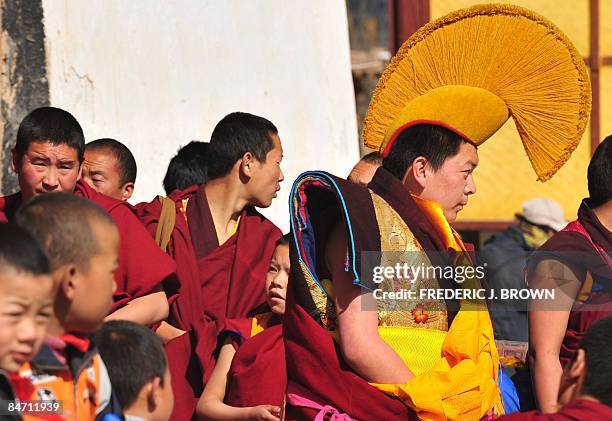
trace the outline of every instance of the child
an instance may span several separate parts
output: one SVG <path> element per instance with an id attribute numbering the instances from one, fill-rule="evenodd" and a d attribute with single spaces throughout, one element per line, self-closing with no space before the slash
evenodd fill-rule
<path id="1" fill-rule="evenodd" d="M 278 398 L 272 390 L 284 390 L 285 382 L 284 354 L 282 350 L 282 334 L 280 320 L 285 311 L 285 301 L 290 267 L 289 256 L 289 235 L 285 234 L 277 242 L 266 277 L 265 287 L 267 303 L 271 311 L 250 319 L 245 329 L 236 324 L 227 326 L 226 333 L 232 331 L 233 335 L 225 335 L 216 364 L 197 406 L 197 414 L 201 419 L 212 420 L 265 420 L 274 421 L 280 419 L 282 396 Z M 251 352 L 264 349 L 275 350 L 264 355 L 260 354 L 257 359 L 248 357 L 250 372 L 256 371 L 257 375 L 250 377 L 256 382 L 247 386 L 235 384 L 233 372 L 243 351 Z M 247 393 L 253 389 L 266 389 L 263 394 L 271 404 L 274 396 L 281 401 L 274 405 L 253 403 L 260 399 L 243 396 L 240 402 L 234 399 L 227 401 L 232 394 L 232 387 L 241 387 Z M 264 379 L 265 373 L 254 366 L 268 366 L 271 359 L 274 366 L 274 380 L 269 384 Z M 235 335 L 240 332 L 241 339 L 248 339 L 240 347 L 237 354 L 236 348 L 241 341 L 236 341 Z M 253 351 L 249 345 L 255 341 L 259 342 Z M 264 329 L 267 329 L 260 335 L 256 335 Z M 266 339 L 265 343 L 260 343 L 262 338 Z M 231 402 L 233 406 L 227 405 Z"/>
<path id="2" fill-rule="evenodd" d="M 96 335 L 94 340 L 107 367 L 113 388 L 119 402 L 123 408 L 126 421 L 167 421 L 171 415 L 174 399 L 171 384 L 170 374 L 162 342 L 150 329 L 135 323 L 127 321 L 111 321 L 106 323 Z"/>
<path id="3" fill-rule="evenodd" d="M 53 285 L 48 260 L 33 237 L 22 229 L 11 224 L 0 224 L 0 410 L 2 414 L 8 414 L 8 403 L 15 400 L 22 387 L 29 391 L 32 386 L 29 382 L 21 382 L 14 374 L 22 365 L 34 357 L 42 345 L 46 330 L 53 313 Z"/>
<path id="4" fill-rule="evenodd" d="M 108 412 L 115 412 L 110 381 L 102 359 L 86 336 L 101 326 L 112 305 L 112 297 L 115 290 L 114 271 L 118 265 L 119 234 L 111 217 L 101 208 L 91 202 L 66 193 L 50 193 L 36 197 L 18 211 L 15 219 L 17 224 L 31 232 L 43 247 L 49 259 L 57 291 L 54 304 L 54 314 L 49 327 L 49 336 L 41 350 L 31 362 L 20 369 L 20 377 L 30 378 L 36 390 L 26 399 L 58 401 L 63 402 L 62 415 L 66 420 L 87 420 L 102 419 Z"/>

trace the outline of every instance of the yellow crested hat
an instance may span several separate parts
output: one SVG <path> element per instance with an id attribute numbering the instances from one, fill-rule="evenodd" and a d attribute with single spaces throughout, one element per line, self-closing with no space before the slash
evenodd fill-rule
<path id="1" fill-rule="evenodd" d="M 364 123 L 363 137 L 365 145 L 387 156 L 397 136 L 408 127 L 420 124 L 433 124 L 446 127 L 477 146 L 487 141 L 512 115 L 526 153 L 540 181 L 547 181 L 567 161 L 582 137 L 590 115 L 591 101 L 590 85 L 583 59 L 563 33 L 546 19 L 526 9 L 510 5 L 480 5 L 451 13 L 424 26 L 403 44 L 382 75 L 374 92 Z"/>

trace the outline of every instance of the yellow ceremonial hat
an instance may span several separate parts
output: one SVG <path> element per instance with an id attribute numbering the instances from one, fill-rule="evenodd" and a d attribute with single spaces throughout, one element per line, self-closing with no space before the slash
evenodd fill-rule
<path id="1" fill-rule="evenodd" d="M 382 75 L 374 92 L 364 123 L 363 137 L 365 145 L 387 155 L 398 135 L 407 128 L 419 124 L 435 124 L 448 128 L 473 144 L 480 145 L 489 138 L 512 116 L 522 141 L 523 146 L 539 180 L 546 181 L 567 161 L 582 137 L 588 121 L 591 105 L 590 85 L 583 60 L 566 36 L 550 22 L 527 9 L 510 5 L 480 5 L 451 13 L 424 26 L 403 44 Z"/>

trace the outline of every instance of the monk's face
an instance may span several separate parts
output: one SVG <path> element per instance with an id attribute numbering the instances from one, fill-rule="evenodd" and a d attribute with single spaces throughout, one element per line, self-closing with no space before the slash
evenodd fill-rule
<path id="1" fill-rule="evenodd" d="M 350 173 L 347 180 L 363 186 L 367 186 L 372 179 L 375 173 L 380 166 L 381 165 L 361 160 L 354 166 Z"/>
<path id="2" fill-rule="evenodd" d="M 22 196 L 22 202 L 25 203 L 39 194 L 50 192 L 63 192 L 72 193 L 80 174 L 81 167 L 76 149 L 64 144 L 55 145 L 48 141 L 36 141 L 31 143 L 23 156 L 18 157 L 13 149 L 12 169 L 17 173 Z"/>
<path id="3" fill-rule="evenodd" d="M 275 133 L 271 135 L 274 146 L 267 154 L 265 162 L 254 160 L 251 166 L 251 176 L 247 184 L 247 188 L 251 197 L 251 205 L 262 207 L 269 207 L 280 189 L 280 183 L 285 179 L 280 165 L 283 157 L 283 151 L 280 139 Z"/>
<path id="4" fill-rule="evenodd" d="M 119 200 L 127 200 L 131 197 L 133 190 L 133 183 L 129 183 L 121 184 L 122 179 L 119 164 L 115 155 L 111 152 L 103 148 L 97 149 L 85 149 L 82 175 L 83 179 L 95 190 L 101 193 Z"/>
<path id="5" fill-rule="evenodd" d="M 468 197 L 476 192 L 476 188 L 472 173 L 478 164 L 478 156 L 476 147 L 469 143 L 463 142 L 460 147 L 458 154 L 446 159 L 442 165 L 438 170 L 427 169 L 423 184 L 423 189 L 419 197 L 437 202 L 441 206 L 446 219 L 450 222 L 455 221 L 458 213 L 468 202 Z"/>
<path id="6" fill-rule="evenodd" d="M 71 304 L 70 324 L 83 332 L 92 332 L 99 328 L 110 311 L 113 303 L 113 295 L 116 289 L 114 274 L 118 264 L 119 240 L 119 235 L 116 227 L 108 222 L 93 220 L 92 225 L 92 230 L 97 240 L 98 248 L 98 253 L 91 257 L 87 270 L 76 269 L 80 271 L 74 280 L 75 286 Z"/>
<path id="7" fill-rule="evenodd" d="M 290 269 L 289 252 L 289 245 L 280 245 L 275 248 L 266 277 L 266 290 L 267 302 L 273 313 L 283 315 L 285 311 L 285 302 Z"/>
<path id="8" fill-rule="evenodd" d="M 53 297 L 54 283 L 50 275 L 35 275 L 16 270 L 5 264 L 0 270 L 0 368 L 7 371 L 17 371 L 21 365 L 30 360 L 35 356 L 43 342 L 49 322 L 53 316 Z"/>

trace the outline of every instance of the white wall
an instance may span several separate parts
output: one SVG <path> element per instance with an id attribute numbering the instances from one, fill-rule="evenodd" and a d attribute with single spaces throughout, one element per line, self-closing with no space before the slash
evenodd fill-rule
<path id="1" fill-rule="evenodd" d="M 306 169 L 324 169 L 344 176 L 358 158 L 358 140 L 350 63 L 346 8 L 342 0 L 103 0 L 43 0 L 51 104 L 71 111 L 81 123 L 88 141 L 101 137 L 114 137 L 129 146 L 138 161 L 138 177 L 133 202 L 149 200 L 163 191 L 161 182 L 169 160 L 180 146 L 194 139 L 208 140 L 216 122 L 229 112 L 241 110 L 264 116 L 277 124 L 285 152 L 284 168 L 286 179 L 278 198 L 265 213 L 286 232 L 287 228 L 287 195 L 294 177 Z"/>

